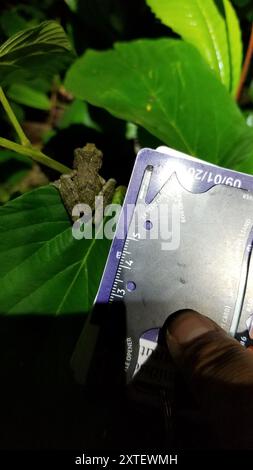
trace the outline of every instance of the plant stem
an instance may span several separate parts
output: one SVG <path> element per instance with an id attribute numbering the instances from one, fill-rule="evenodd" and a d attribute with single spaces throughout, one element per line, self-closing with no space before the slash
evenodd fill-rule
<path id="1" fill-rule="evenodd" d="M 3 107 L 7 114 L 9 118 L 9 119 L 13 126 L 17 134 L 22 145 L 27 146 L 31 145 L 30 142 L 26 136 L 15 115 L 6 97 L 2 88 L 1 86 L 0 88 L 0 102 L 2 103 Z"/>
<path id="2" fill-rule="evenodd" d="M 18 144 L 2 137 L 0 137 L 0 146 L 11 150 L 20 154 L 31 158 L 37 162 L 53 169 L 61 173 L 65 174 L 71 172 L 70 168 L 52 159 L 40 151 L 36 149 L 31 146 L 28 147 L 23 145 Z"/>
<path id="3" fill-rule="evenodd" d="M 61 173 L 70 173 L 71 170 L 67 167 L 49 157 L 42 152 L 32 146 L 29 140 L 26 136 L 13 111 L 3 91 L 2 87 L 0 87 L 0 101 L 10 120 L 20 140 L 20 144 L 14 142 L 4 138 L 0 137 L 0 146 L 11 150 L 18 153 L 29 157 L 38 162 Z"/>
<path id="4" fill-rule="evenodd" d="M 251 61 L 253 54 L 253 24 L 252 22 L 251 33 L 247 51 L 243 67 L 240 81 L 238 89 L 236 98 L 238 103 L 239 102 L 241 97 L 244 86 L 248 73 Z"/>

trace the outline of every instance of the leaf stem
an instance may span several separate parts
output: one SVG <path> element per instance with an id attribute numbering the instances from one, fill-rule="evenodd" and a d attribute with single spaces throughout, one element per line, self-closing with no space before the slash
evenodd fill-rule
<path id="1" fill-rule="evenodd" d="M 36 149 L 31 146 L 26 146 L 18 144 L 2 137 L 0 137 L 0 146 L 29 157 L 39 163 L 47 166 L 63 174 L 69 173 L 71 172 L 70 168 L 51 158 L 46 155 L 42 152 Z"/>
<path id="2" fill-rule="evenodd" d="M 251 61 L 253 54 L 253 24 L 252 22 L 251 33 L 247 51 L 243 67 L 239 85 L 236 97 L 237 101 L 238 102 L 239 102 L 241 97 L 246 79 L 248 74 Z"/>
<path id="3" fill-rule="evenodd" d="M 9 119 L 13 126 L 17 134 L 22 145 L 27 146 L 31 145 L 30 142 L 26 136 L 15 115 L 6 97 L 2 88 L 1 86 L 0 89 L 0 101 L 9 118 Z"/>

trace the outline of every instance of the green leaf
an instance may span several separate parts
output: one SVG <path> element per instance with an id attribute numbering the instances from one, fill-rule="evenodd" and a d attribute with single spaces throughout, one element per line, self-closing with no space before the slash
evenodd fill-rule
<path id="1" fill-rule="evenodd" d="M 140 125 L 167 145 L 211 162 L 247 171 L 253 171 L 253 132 L 248 127 L 238 107 L 195 48 L 181 40 L 162 39 L 160 40 L 140 40 L 127 43 L 116 44 L 115 49 L 103 52 L 89 51 L 76 61 L 67 73 L 65 86 L 79 98 L 83 99 L 96 106 L 101 106 L 115 116 Z"/>
<path id="2" fill-rule="evenodd" d="M 88 311 L 94 300 L 106 259 L 110 244 L 110 240 L 102 239 L 82 240 L 78 241 L 73 238 L 69 219 L 61 201 L 58 191 L 52 186 L 47 186 L 29 192 L 0 208 L 0 228 L 1 232 L 0 251 L 0 278 L 1 282 L 0 299 L 1 313 L 8 314 L 61 314 L 80 313 Z"/>
<path id="3" fill-rule="evenodd" d="M 42 74 L 45 77 L 51 76 L 61 67 L 68 62 L 72 56 L 71 48 L 65 32 L 59 24 L 53 21 L 45 21 L 39 25 L 19 32 L 6 41 L 0 48 L 0 82 L 5 85 L 8 83 L 31 79 Z"/>
<path id="4" fill-rule="evenodd" d="M 32 161 L 29 159 L 11 151 L 7 150 L 1 150 L 0 153 L 0 204 L 7 202 L 16 191 L 17 186 L 23 179 L 28 173 L 32 166 Z"/>
<path id="5" fill-rule="evenodd" d="M 227 30 L 228 40 L 228 44 L 230 64 L 231 90 L 233 96 L 236 96 L 241 74 L 243 53 L 242 43 L 241 32 L 237 16 L 234 9 L 231 4 L 228 0 L 224 0 L 224 5 L 226 17 Z"/>
<path id="6" fill-rule="evenodd" d="M 118 186 L 115 190 L 114 196 L 113 197 L 112 204 L 117 204 L 122 205 L 124 200 L 127 188 L 124 186 Z"/>
<path id="7" fill-rule="evenodd" d="M 235 88 L 238 83 L 242 58 L 242 47 L 239 24 L 235 13 L 229 1 L 230 0 L 204 0 L 147 0 L 147 3 L 158 18 L 166 25 L 170 27 L 185 40 L 195 46 L 211 67 L 219 77 L 222 83 L 231 91 L 235 94 Z"/>
<path id="8" fill-rule="evenodd" d="M 65 129 L 72 125 L 77 124 L 82 124 L 88 128 L 92 128 L 100 132 L 99 126 L 91 119 L 89 112 L 88 105 L 84 101 L 76 99 L 66 108 L 58 124 L 58 129 Z"/>
<path id="9" fill-rule="evenodd" d="M 133 140 L 137 138 L 137 134 L 138 128 L 134 123 L 128 122 L 126 123 L 126 127 L 125 138 L 128 140 Z"/>
<path id="10" fill-rule="evenodd" d="M 7 37 L 8 37 L 18 32 L 18 31 L 26 28 L 27 22 L 22 16 L 20 16 L 16 9 L 11 9 L 13 10 L 7 10 L 2 13 L 0 19 L 0 25 L 3 31 Z"/>
<path id="11" fill-rule="evenodd" d="M 244 117 L 245 115 L 246 122 L 248 126 L 253 128 L 253 112 L 252 110 L 248 110 L 244 112 Z"/>
<path id="12" fill-rule="evenodd" d="M 31 5 L 26 5 L 22 3 L 14 7 L 6 9 L 0 16 L 0 25 L 5 35 L 9 37 L 21 30 L 34 26 L 45 19 L 44 13 L 38 8 L 34 7 Z"/>
<path id="13" fill-rule="evenodd" d="M 72 12 L 77 13 L 78 8 L 78 4 L 77 0 L 64 0 L 66 4 L 67 4 L 69 8 Z"/>
<path id="14" fill-rule="evenodd" d="M 31 168 L 33 163 L 32 162 L 30 158 L 24 156 L 10 150 L 4 149 L 6 150 L 0 150 L 0 165 L 4 163 L 13 161 L 17 161 L 26 166 L 29 168 Z"/>
<path id="15" fill-rule="evenodd" d="M 23 107 L 17 103 L 10 100 L 10 104 L 13 111 L 17 119 L 20 124 L 24 121 L 25 117 L 25 111 Z M 3 113 L 2 119 L 8 124 L 9 127 L 10 123 L 9 116 L 6 114 L 8 113 Z"/>
<path id="16" fill-rule="evenodd" d="M 44 110 L 50 110 L 51 106 L 50 100 L 46 94 L 29 86 L 25 84 L 20 84 L 12 84 L 9 88 L 7 92 L 8 97 L 14 101 L 21 104 L 37 109 Z"/>

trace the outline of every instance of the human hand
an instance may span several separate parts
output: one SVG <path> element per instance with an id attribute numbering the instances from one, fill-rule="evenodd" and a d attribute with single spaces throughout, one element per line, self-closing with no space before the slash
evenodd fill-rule
<path id="1" fill-rule="evenodd" d="M 191 390 L 200 406 L 202 414 L 209 422 L 218 438 L 221 447 L 238 449 L 242 448 L 253 449 L 253 355 L 252 351 L 245 349 L 239 342 L 232 338 L 214 322 L 206 317 L 191 310 L 183 310 L 169 322 L 167 332 L 167 344 L 172 357 L 188 383 Z"/>

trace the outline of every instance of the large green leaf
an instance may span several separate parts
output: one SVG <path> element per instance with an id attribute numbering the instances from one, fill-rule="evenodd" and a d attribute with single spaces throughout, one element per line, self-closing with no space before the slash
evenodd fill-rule
<path id="1" fill-rule="evenodd" d="M 194 45 L 200 52 L 220 78 L 223 84 L 234 93 L 239 80 L 242 57 L 242 45 L 239 24 L 235 12 L 233 8 L 228 0 L 147 0 L 147 3 L 158 18 L 165 24 L 170 27 L 187 41 Z"/>
<path id="2" fill-rule="evenodd" d="M 231 90 L 233 95 L 235 96 L 237 91 L 240 79 L 242 67 L 243 50 L 242 43 L 241 32 L 237 16 L 234 9 L 231 4 L 228 0 L 224 0 L 224 5 L 226 18 L 228 41 L 229 54 L 230 62 Z"/>
<path id="3" fill-rule="evenodd" d="M 58 23 L 53 21 L 45 21 L 39 25 L 28 29 L 23 30 L 17 33 L 5 42 L 0 48 L 0 83 L 4 84 L 23 79 L 38 77 L 43 73 L 43 77 L 50 76 L 61 66 L 69 61 L 72 54 L 70 44 L 64 31 Z"/>
<path id="4" fill-rule="evenodd" d="M 253 171 L 253 134 L 246 124 L 239 109 L 222 85 L 194 47 L 180 40 L 163 39 L 159 40 L 140 40 L 129 43 L 117 44 L 113 50 L 103 52 L 89 51 L 75 62 L 68 72 L 65 85 L 79 98 L 84 99 L 90 103 L 104 108 L 115 116 L 140 125 L 166 144 L 177 149 L 218 164 L 222 164 L 245 171 Z"/>
<path id="5" fill-rule="evenodd" d="M 98 286 L 110 244 L 109 240 L 82 240 L 78 241 L 73 238 L 69 219 L 63 206 L 57 190 L 50 185 L 33 191 L 20 197 L 0 208 L 0 229 L 1 233 L 0 250 L 0 279 L 1 283 L 0 296 L 1 313 L 8 314 L 63 314 L 84 312 L 89 309 L 94 299 Z"/>

